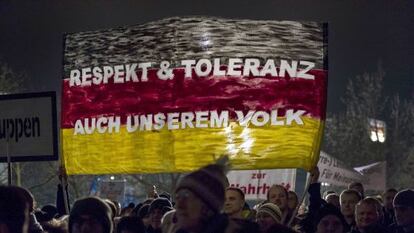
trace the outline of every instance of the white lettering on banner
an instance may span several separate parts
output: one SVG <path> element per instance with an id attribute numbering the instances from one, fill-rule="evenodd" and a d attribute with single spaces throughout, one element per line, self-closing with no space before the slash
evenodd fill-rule
<path id="1" fill-rule="evenodd" d="M 91 134 L 95 132 L 96 131 L 99 133 L 107 133 L 105 132 L 112 133 L 114 132 L 119 134 L 121 122 L 121 118 L 118 116 L 115 117 L 113 116 L 110 117 L 90 118 L 86 118 L 82 120 L 80 119 L 75 122 L 74 131 L 74 135 L 83 134 Z"/>
<path id="2" fill-rule="evenodd" d="M 146 62 L 137 64 L 137 63 L 121 65 L 110 66 L 96 67 L 88 67 L 80 69 L 75 69 L 70 71 L 70 75 L 69 86 L 89 86 L 93 85 L 107 84 L 112 77 L 114 83 L 134 82 L 138 82 L 140 81 L 137 75 L 137 69 L 142 72 L 140 78 L 142 82 L 148 81 L 148 70 L 151 66 L 151 62 Z"/>
<path id="3" fill-rule="evenodd" d="M 238 120 L 241 126 L 248 126 L 250 122 L 251 123 L 256 126 L 262 126 L 268 124 L 270 119 L 270 123 L 273 127 L 273 125 L 291 125 L 293 121 L 298 125 L 302 125 L 304 124 L 302 118 L 301 120 L 301 116 L 305 114 L 305 110 L 299 110 L 295 111 L 291 109 L 290 109 L 286 111 L 286 118 L 284 123 L 284 121 L 280 121 L 277 119 L 278 115 L 277 110 L 272 110 L 270 114 L 266 112 L 262 111 L 258 111 L 250 110 L 246 115 L 241 111 L 235 111 L 237 115 Z"/>
<path id="4" fill-rule="evenodd" d="M 283 78 L 288 77 L 292 79 L 296 78 L 314 80 L 315 78 L 313 74 L 309 73 L 315 66 L 314 62 L 298 60 L 288 60 L 280 59 L 278 68 L 274 59 L 267 59 L 262 65 L 259 59 L 251 58 L 241 59 L 243 58 L 229 58 L 227 64 L 221 64 L 220 58 L 215 58 L 211 60 L 203 58 L 198 60 L 184 60 L 180 61 L 181 67 L 174 67 L 177 69 L 184 69 L 184 77 L 188 79 L 192 78 L 193 70 L 198 77 L 205 77 L 209 76 L 218 77 L 226 76 L 237 77 L 263 77 L 267 76 Z M 69 86 L 86 86 L 106 84 L 111 82 L 117 84 L 131 82 L 145 82 L 149 81 L 148 76 L 149 69 L 153 68 L 153 62 L 141 62 L 143 63 L 119 64 L 111 66 L 93 67 L 87 67 L 70 70 L 69 75 Z M 163 80 L 170 80 L 174 78 L 173 69 L 175 68 L 170 68 L 170 61 L 161 61 L 158 68 L 157 75 L 158 79 Z M 226 70 L 221 69 L 225 66 Z"/>
<path id="5" fill-rule="evenodd" d="M 160 130 L 165 127 L 169 130 L 175 130 L 189 128 L 221 128 L 229 126 L 230 116 L 229 111 L 225 110 L 223 111 L 207 111 L 185 112 L 163 113 L 140 115 L 128 115 L 126 118 L 126 128 L 127 132 L 132 133 L 138 131 L 143 131 Z M 242 126 L 248 127 L 251 123 L 254 126 L 260 127 L 265 125 L 276 126 L 290 125 L 294 122 L 298 125 L 303 125 L 304 123 L 301 117 L 306 112 L 303 110 L 296 110 L 288 109 L 285 116 L 278 116 L 278 110 L 273 110 L 270 112 L 249 110 L 244 116 L 243 111 L 235 111 L 237 118 L 237 122 Z M 103 133 L 119 133 L 121 125 L 121 116 L 109 116 L 111 117 L 88 118 L 76 120 L 74 128 L 74 135 L 83 134 L 93 134 L 94 132 Z"/>

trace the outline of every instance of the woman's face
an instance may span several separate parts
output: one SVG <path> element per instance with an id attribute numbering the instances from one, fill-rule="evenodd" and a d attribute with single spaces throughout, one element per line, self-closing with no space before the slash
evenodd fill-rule
<path id="1" fill-rule="evenodd" d="M 289 210 L 294 210 L 296 207 L 298 203 L 297 195 L 296 194 L 292 192 L 288 192 L 288 206 Z"/>

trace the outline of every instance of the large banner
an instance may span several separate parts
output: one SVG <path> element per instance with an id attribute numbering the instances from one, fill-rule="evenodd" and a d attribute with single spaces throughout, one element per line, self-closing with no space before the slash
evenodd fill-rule
<path id="1" fill-rule="evenodd" d="M 325 116 L 327 79 L 326 48 L 326 25 L 314 22 L 237 20 L 215 18 L 195 17 L 191 18 L 170 18 L 145 24 L 112 29 L 69 34 L 65 36 L 62 111 L 63 154 L 68 174 L 143 173 L 174 172 L 185 172 L 193 170 L 211 162 L 225 154 L 229 155 L 233 169 L 303 168 L 309 170 L 317 163 Z"/>
<path id="2" fill-rule="evenodd" d="M 0 162 L 6 162 L 9 155 L 12 162 L 17 161 L 37 161 L 58 160 L 58 140 L 56 102 L 56 96 L 55 92 L 43 92 L 39 93 L 28 93 L 22 94 L 0 95 Z"/>

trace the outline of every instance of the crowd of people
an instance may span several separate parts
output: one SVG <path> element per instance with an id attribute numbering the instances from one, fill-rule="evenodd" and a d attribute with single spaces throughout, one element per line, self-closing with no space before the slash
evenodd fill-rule
<path id="1" fill-rule="evenodd" d="M 339 194 L 332 191 L 321 194 L 321 185 L 318 181 L 319 173 L 316 167 L 311 173 L 308 205 L 300 204 L 295 192 L 287 190 L 284 186 L 275 184 L 270 188 L 266 200 L 252 207 L 247 204 L 242 190 L 228 185 L 224 165 L 212 164 L 184 176 L 179 182 L 172 199 L 171 194 L 163 193 L 136 205 L 132 203 L 128 206 L 121 209 L 119 203 L 97 197 L 86 197 L 75 201 L 68 214 L 53 205 L 47 205 L 39 209 L 34 206 L 34 199 L 30 192 L 24 188 L 13 186 L 0 186 L 0 233 L 120 233 L 289 233 L 293 232 L 314 233 L 405 233 L 414 232 L 414 191 L 409 189 L 401 190 L 389 189 L 379 196 L 365 196 L 363 185 L 359 183 L 353 183 Z"/>

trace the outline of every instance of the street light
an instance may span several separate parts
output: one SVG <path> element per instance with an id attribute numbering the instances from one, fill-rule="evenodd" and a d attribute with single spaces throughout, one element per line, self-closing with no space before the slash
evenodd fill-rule
<path id="1" fill-rule="evenodd" d="M 386 125 L 384 121 L 373 119 L 370 118 L 369 121 L 369 130 L 370 138 L 373 142 L 377 142 L 384 143 L 386 138 Z"/>

